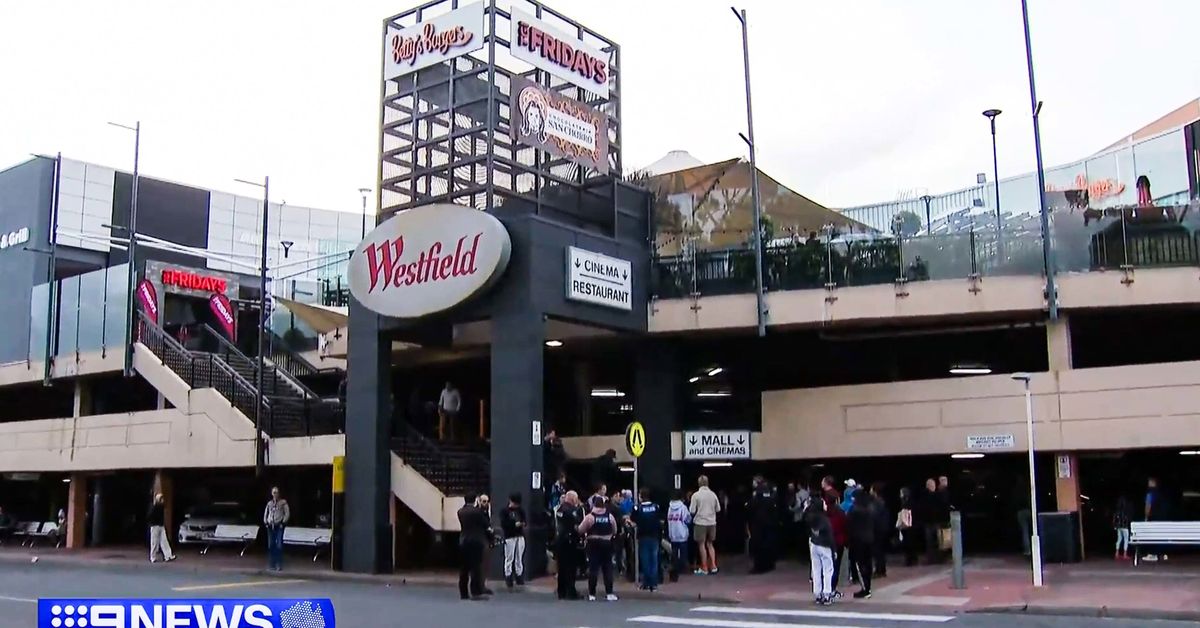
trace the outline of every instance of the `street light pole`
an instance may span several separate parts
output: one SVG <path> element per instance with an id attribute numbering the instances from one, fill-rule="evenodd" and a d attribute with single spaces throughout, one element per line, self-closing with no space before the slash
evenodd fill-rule
<path id="1" fill-rule="evenodd" d="M 761 228 L 762 221 L 756 155 L 752 109 L 747 15 L 745 11 L 730 7 L 741 24 L 743 49 L 747 120 L 747 135 L 738 134 L 749 147 L 753 212 L 753 237 L 755 264 L 757 320 L 757 330 L 759 338 L 765 336 L 766 327 L 765 290 L 763 279 L 763 248 Z"/>
<path id="2" fill-rule="evenodd" d="M 137 272 L 136 266 L 137 218 L 139 178 L 140 132 L 140 120 L 132 126 L 111 122 L 107 124 L 135 132 L 135 140 L 129 220 L 129 237 L 127 253 L 127 308 L 125 324 L 125 347 L 123 371 L 125 377 L 133 377 L 133 321 L 135 313 L 135 287 Z"/>
<path id="3" fill-rule="evenodd" d="M 371 192 L 371 188 L 364 187 L 357 189 L 362 196 L 362 229 L 361 238 L 365 239 L 367 216 L 367 195 Z"/>
<path id="4" fill-rule="evenodd" d="M 926 225 L 927 235 L 932 235 L 930 202 L 934 198 L 930 195 L 927 194 L 920 197 L 920 200 L 924 202 L 926 217 Z"/>
<path id="5" fill-rule="evenodd" d="M 1040 126 L 1039 119 L 1042 103 L 1037 100 L 1027 5 L 1027 0 L 1021 0 L 1023 21 L 1034 135 L 1038 187 L 1041 235 L 1046 279 L 1046 294 L 1050 320 L 1057 320 L 1058 316 L 1057 295 L 1055 281 L 1055 260 L 1052 246 L 1045 192 L 1045 177 L 1040 139 Z"/>
<path id="6" fill-rule="evenodd" d="M 991 134 L 993 153 L 995 200 L 996 205 L 995 210 L 997 238 L 999 238 L 1001 231 L 1001 213 L 999 183 L 998 172 L 998 159 L 996 133 L 996 122 L 995 118 L 1003 112 L 998 109 L 989 109 L 981 113 L 989 119 Z"/>
<path id="7" fill-rule="evenodd" d="M 264 176 L 262 183 L 236 179 L 238 182 L 262 188 L 263 192 L 260 273 L 260 312 L 257 330 L 257 357 L 255 427 L 255 468 L 256 476 L 260 477 L 263 471 L 262 424 L 263 396 L 263 376 L 265 368 L 265 330 L 268 320 L 266 315 L 267 283 L 267 263 L 269 196 L 269 176 Z"/>
<path id="8" fill-rule="evenodd" d="M 1032 399 L 1030 387 L 1030 373 L 1013 373 L 1012 379 L 1024 382 L 1025 394 L 1026 420 L 1028 448 L 1028 468 L 1030 480 L 1031 538 L 1031 555 L 1034 587 L 1043 587 L 1043 571 L 1040 542 L 1037 502 L 1035 451 Z"/>

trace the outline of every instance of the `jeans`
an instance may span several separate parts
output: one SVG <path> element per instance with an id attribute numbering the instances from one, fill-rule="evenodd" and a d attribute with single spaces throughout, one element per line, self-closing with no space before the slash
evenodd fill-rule
<path id="1" fill-rule="evenodd" d="M 1130 537 L 1130 528 L 1116 528 L 1117 535 L 1116 548 L 1116 553 L 1128 553 Z"/>
<path id="2" fill-rule="evenodd" d="M 268 569 L 274 569 L 281 570 L 283 561 L 283 546 L 284 526 L 267 526 L 268 556 Z"/>
<path id="3" fill-rule="evenodd" d="M 641 576 L 641 587 L 646 588 L 654 588 L 658 587 L 659 567 L 659 553 L 660 545 L 657 538 L 647 537 L 638 539 L 638 553 L 639 569 Z"/>
<path id="4" fill-rule="evenodd" d="M 672 551 L 672 573 L 675 578 L 687 569 L 688 565 L 688 541 L 671 543 Z"/>
<path id="5" fill-rule="evenodd" d="M 462 599 L 467 599 L 471 596 L 479 596 L 484 594 L 483 573 L 484 546 L 481 542 L 469 540 L 460 544 L 459 592 Z"/>
<path id="6" fill-rule="evenodd" d="M 515 575 L 518 581 L 523 580 L 524 569 L 525 537 L 513 537 L 504 540 L 504 574 L 506 579 L 510 579 Z"/>
<path id="7" fill-rule="evenodd" d="M 810 552 L 812 583 L 814 598 L 818 599 L 827 598 L 833 594 L 833 585 L 834 562 L 832 549 L 814 544 L 810 541 L 809 546 Z"/>
<path id="8" fill-rule="evenodd" d="M 592 539 L 587 542 L 586 549 L 588 564 L 588 591 L 590 596 L 595 596 L 598 576 L 602 574 L 606 594 L 613 594 L 613 551 L 614 547 L 611 541 Z"/>

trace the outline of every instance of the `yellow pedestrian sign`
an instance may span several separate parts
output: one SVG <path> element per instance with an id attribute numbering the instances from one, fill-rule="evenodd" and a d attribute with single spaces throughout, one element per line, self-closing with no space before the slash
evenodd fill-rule
<path id="1" fill-rule="evenodd" d="M 625 442 L 628 452 L 635 458 L 640 458 L 645 451 L 646 441 L 645 429 L 641 423 L 636 421 L 629 424 L 626 430 L 625 437 Z"/>

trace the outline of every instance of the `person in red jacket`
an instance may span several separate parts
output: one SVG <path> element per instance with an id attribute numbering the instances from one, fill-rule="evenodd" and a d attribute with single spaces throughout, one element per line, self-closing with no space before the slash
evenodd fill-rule
<path id="1" fill-rule="evenodd" d="M 837 490 L 832 476 L 826 476 L 821 481 L 822 497 L 826 503 L 828 514 L 834 537 L 834 546 L 833 550 L 834 560 L 832 586 L 834 599 L 842 598 L 842 594 L 838 589 L 839 584 L 840 570 L 848 543 L 848 524 L 845 512 L 840 507 L 841 497 Z"/>

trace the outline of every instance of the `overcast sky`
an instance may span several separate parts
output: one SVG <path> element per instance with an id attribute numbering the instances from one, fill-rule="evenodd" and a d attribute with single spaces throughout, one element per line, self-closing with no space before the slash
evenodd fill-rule
<path id="1" fill-rule="evenodd" d="M 272 176 L 272 198 L 297 205 L 356 210 L 361 203 L 357 188 L 375 184 L 380 19 L 414 5 L 414 0 L 331 2 L 302 0 L 175 2 L 174 1 L 0 2 L 0 168 L 24 160 L 29 153 L 54 153 L 122 168 L 132 166 L 132 134 L 106 125 L 106 120 L 143 123 L 142 170 L 147 175 L 257 196 L 231 179 Z M 990 140 L 982 109 L 998 107 L 1000 176 L 1032 171 L 1034 156 L 1019 0 L 743 0 L 749 16 L 759 166 L 792 188 L 831 207 L 891 200 L 905 190 L 947 191 L 973 184 L 976 172 L 991 170 Z M 1084 157 L 1200 94 L 1200 57 L 1194 48 L 1200 13 L 1198 0 L 1029 0 L 1047 166 Z M 745 127 L 739 25 L 725 2 L 701 0 L 548 0 L 550 4 L 622 44 L 626 170 L 648 164 L 670 149 L 686 149 L 706 162 L 745 154 L 736 133 Z"/>

